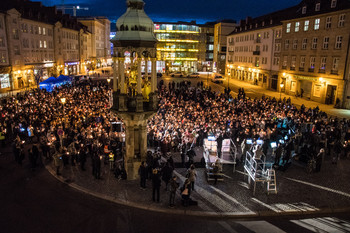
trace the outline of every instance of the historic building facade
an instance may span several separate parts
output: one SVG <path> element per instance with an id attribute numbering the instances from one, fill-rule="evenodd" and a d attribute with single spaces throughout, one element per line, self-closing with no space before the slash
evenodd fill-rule
<path id="1" fill-rule="evenodd" d="M 0 2 L 0 92 L 35 86 L 39 80 L 45 79 L 50 76 L 57 76 L 61 74 L 70 75 L 84 73 L 93 67 L 94 69 L 104 65 L 111 64 L 109 35 L 110 33 L 110 24 L 109 20 L 103 17 L 97 17 L 93 19 L 94 25 L 89 28 L 78 21 L 76 17 L 65 14 L 53 7 L 45 7 L 39 2 L 35 2 L 20 0 L 4 0 Z M 95 64 L 92 66 L 92 60 Z"/>
<path id="2" fill-rule="evenodd" d="M 90 49 L 89 53 L 90 55 L 84 62 L 88 64 L 91 63 L 95 63 L 96 68 L 103 67 L 107 66 L 107 64 L 111 64 L 111 57 L 110 34 L 110 21 L 105 17 L 78 17 L 78 21 L 87 27 L 87 28 L 90 33 L 89 39 L 87 47 Z"/>
<path id="3" fill-rule="evenodd" d="M 227 37 L 227 43 L 228 45 L 226 63 L 226 75 L 230 77 L 249 82 L 263 87 L 269 89 L 277 90 L 277 83 L 279 67 L 279 57 L 282 26 L 273 22 L 273 18 L 269 21 L 257 20 L 248 19 L 246 21 L 242 22 L 240 27 L 239 27 Z"/>
<path id="4" fill-rule="evenodd" d="M 291 95 L 302 96 L 317 102 L 350 108 L 349 101 L 350 96 L 349 91 L 349 59 L 350 5 L 349 1 L 343 1 L 325 0 L 323 1 L 303 1 L 299 4 L 299 8 L 294 12 L 295 17 L 289 20 L 283 21 L 283 42 L 281 52 L 279 83 L 281 83 L 282 91 Z"/>
<path id="5" fill-rule="evenodd" d="M 223 21 L 215 24 L 214 29 L 213 60 L 213 72 L 224 73 L 225 73 L 226 60 L 227 44 L 227 37 L 235 28 L 237 26 L 235 22 L 231 21 Z"/>

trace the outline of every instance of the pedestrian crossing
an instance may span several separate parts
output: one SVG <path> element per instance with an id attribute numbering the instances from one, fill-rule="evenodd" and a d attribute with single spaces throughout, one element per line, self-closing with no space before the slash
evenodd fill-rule
<path id="1" fill-rule="evenodd" d="M 350 222 L 334 217 L 321 217 L 319 218 L 309 218 L 293 220 L 278 220 L 266 221 L 262 220 L 252 221 L 221 221 L 217 223 L 223 228 L 223 232 L 228 232 L 233 233 L 238 232 L 243 233 L 247 232 L 266 233 L 275 233 L 296 232 L 300 233 L 307 232 L 334 233 L 350 232 Z"/>

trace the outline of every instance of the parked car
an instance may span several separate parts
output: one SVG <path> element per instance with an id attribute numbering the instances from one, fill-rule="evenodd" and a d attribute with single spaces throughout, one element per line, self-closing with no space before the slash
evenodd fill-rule
<path id="1" fill-rule="evenodd" d="M 219 83 L 223 83 L 224 79 L 224 77 L 217 75 L 210 80 L 213 82 L 219 84 Z"/>
<path id="2" fill-rule="evenodd" d="M 173 72 L 175 73 L 171 73 L 170 76 L 173 77 L 182 77 L 185 75 L 181 72 Z"/>
<path id="3" fill-rule="evenodd" d="M 199 73 L 195 72 L 196 73 L 192 73 L 188 75 L 187 74 L 187 78 L 199 78 Z"/>

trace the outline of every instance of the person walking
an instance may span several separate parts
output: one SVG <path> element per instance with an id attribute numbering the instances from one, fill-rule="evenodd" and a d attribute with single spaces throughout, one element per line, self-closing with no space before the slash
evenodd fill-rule
<path id="1" fill-rule="evenodd" d="M 140 178 L 140 187 L 141 189 L 145 189 L 146 187 L 147 172 L 147 168 L 145 164 L 145 161 L 142 161 L 138 171 Z"/>
<path id="2" fill-rule="evenodd" d="M 176 181 L 177 179 L 176 175 L 175 177 L 174 175 L 170 181 L 170 192 L 169 207 L 174 207 L 175 199 L 176 192 L 179 187 L 179 183 Z"/>
<path id="3" fill-rule="evenodd" d="M 152 199 L 154 203 L 157 199 L 158 204 L 160 201 L 160 188 L 161 184 L 160 173 L 157 168 L 154 168 L 152 171 Z M 157 198 L 155 197 L 157 194 Z"/>
<path id="4" fill-rule="evenodd" d="M 322 147 L 316 157 L 316 167 L 315 172 L 320 172 L 323 158 L 324 156 L 325 151 Z"/>
<path id="5" fill-rule="evenodd" d="M 192 164 L 188 170 L 187 176 L 191 184 L 191 188 L 194 192 L 195 191 L 194 186 L 196 180 L 197 174 L 195 168 L 196 167 Z"/>

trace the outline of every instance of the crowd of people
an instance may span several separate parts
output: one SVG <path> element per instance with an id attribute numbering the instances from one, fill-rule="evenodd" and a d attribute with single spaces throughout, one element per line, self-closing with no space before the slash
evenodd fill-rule
<path id="1" fill-rule="evenodd" d="M 273 98 L 246 98 L 244 90 L 240 88 L 238 97 L 231 97 L 230 90 L 220 93 L 204 87 L 203 81 L 194 86 L 184 81 L 179 83 L 171 82 L 167 86 L 162 82 L 158 85 L 159 93 L 159 109 L 155 116 L 149 120 L 147 140 L 149 148 L 159 148 L 156 153 L 149 152 L 139 171 L 141 188 L 146 188 L 146 179 L 152 179 L 153 188 L 152 195 L 154 201 L 159 201 L 160 178 L 164 181 L 167 190 L 169 185 L 171 194 L 169 205 L 173 205 L 174 192 L 179 186 L 173 175 L 174 162 L 169 152 L 180 152 L 183 165 L 185 165 L 185 156 L 189 157 L 189 172 L 193 169 L 194 146 L 203 146 L 204 139 L 211 135 L 215 135 L 219 145 L 225 137 L 233 139 L 238 145 L 246 139 L 263 140 L 262 151 L 266 154 L 272 141 L 276 141 L 283 149 L 280 156 L 285 161 L 290 160 L 292 150 L 298 155 L 299 160 L 306 160 L 312 155 L 317 155 L 321 148 L 325 148 L 325 154 L 333 157 L 333 162 L 337 163 L 341 154 L 347 155 L 350 147 L 350 120 L 331 117 L 317 108 L 313 109 L 302 107 L 298 109 L 288 100 L 277 100 Z M 47 159 L 53 158 L 59 176 L 61 167 L 79 165 L 84 172 L 86 160 L 90 157 L 93 176 L 98 180 L 101 176 L 101 163 L 109 164 L 118 179 L 126 179 L 126 172 L 123 166 L 123 135 L 112 130 L 111 122 L 121 121 L 109 112 L 111 91 L 106 83 L 88 81 L 60 87 L 52 92 L 36 89 L 24 94 L 2 99 L 0 107 L 0 139 L 3 145 L 5 141 L 12 142 L 13 152 L 16 161 L 20 164 L 27 153 L 34 170 L 41 153 Z M 187 196 L 194 187 L 195 177 L 189 177 L 182 187 L 182 195 Z M 168 160 L 165 164 L 161 162 L 160 156 L 167 156 Z"/>

